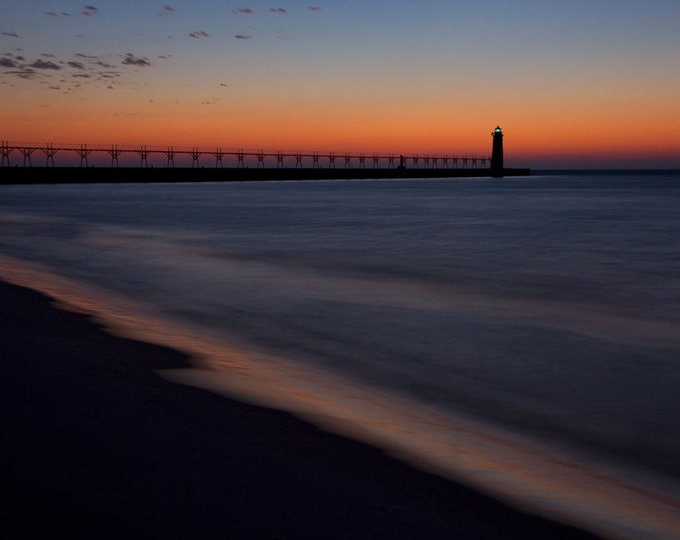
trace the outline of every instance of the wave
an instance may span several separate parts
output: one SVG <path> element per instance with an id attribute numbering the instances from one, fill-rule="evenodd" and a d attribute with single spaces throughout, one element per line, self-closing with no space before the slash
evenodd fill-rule
<path id="1" fill-rule="evenodd" d="M 680 499 L 677 487 L 665 479 L 622 468 L 531 438 L 382 389 L 378 389 L 352 378 L 299 362 L 289 356 L 279 356 L 230 335 L 162 313 L 152 306 L 59 274 L 53 269 L 5 256 L 0 258 L 0 279 L 34 289 L 55 298 L 61 307 L 88 314 L 115 334 L 172 347 L 188 354 L 194 359 L 194 367 L 158 372 L 164 378 L 250 402 L 286 410 L 326 429 L 370 443 L 407 462 L 445 477 L 464 482 L 523 509 L 577 525 L 612 539 L 631 540 L 677 538 L 680 530 Z"/>

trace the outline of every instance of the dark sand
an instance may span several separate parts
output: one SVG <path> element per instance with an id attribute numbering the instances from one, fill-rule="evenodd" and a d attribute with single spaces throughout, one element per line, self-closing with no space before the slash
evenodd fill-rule
<path id="1" fill-rule="evenodd" d="M 80 538 L 251 539 L 586 539 L 594 537 L 558 523 L 522 513 L 460 485 L 410 467 L 365 444 L 328 433 L 283 412 L 248 405 L 191 387 L 166 382 L 155 373 L 156 369 L 186 366 L 188 359 L 174 350 L 111 336 L 83 316 L 51 307 L 50 300 L 30 290 L 0 283 L 0 324 L 2 368 L 1 387 L 3 480 L 6 517 L 2 521 L 2 538 Z"/>

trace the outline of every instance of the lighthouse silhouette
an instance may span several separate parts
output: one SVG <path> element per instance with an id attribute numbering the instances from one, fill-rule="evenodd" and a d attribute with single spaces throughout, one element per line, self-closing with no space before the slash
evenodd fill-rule
<path id="1" fill-rule="evenodd" d="M 503 162 L 503 132 L 498 124 L 492 133 L 493 140 L 491 162 L 491 169 L 493 177 L 499 177 L 503 176 L 504 163 Z"/>

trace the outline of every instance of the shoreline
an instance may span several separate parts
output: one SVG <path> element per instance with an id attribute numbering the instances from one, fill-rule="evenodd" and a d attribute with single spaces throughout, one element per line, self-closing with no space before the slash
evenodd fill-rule
<path id="1" fill-rule="evenodd" d="M 516 510 L 474 490 L 409 466 L 369 445 L 322 430 L 287 413 L 265 407 L 253 406 L 186 385 L 174 384 L 157 375 L 157 370 L 191 367 L 188 356 L 168 348 L 110 335 L 86 316 L 52 307 L 50 298 L 32 290 L 0 281 L 0 296 L 3 300 L 2 333 L 6 336 L 8 377 L 3 378 L 7 431 L 10 483 L 14 485 L 12 530 L 21 538 L 22 516 L 29 516 L 27 534 L 44 525 L 50 532 L 92 533 L 94 527 L 119 528 L 122 534 L 211 537 L 219 532 L 241 538 L 536 538 L 593 539 L 597 537 L 563 524 Z M 56 509 L 63 515 L 54 524 L 29 517 Z"/>

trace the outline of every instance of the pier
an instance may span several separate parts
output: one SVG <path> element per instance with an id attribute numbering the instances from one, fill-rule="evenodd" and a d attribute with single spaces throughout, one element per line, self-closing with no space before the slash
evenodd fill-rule
<path id="1" fill-rule="evenodd" d="M 16 145 L 0 140 L 0 184 L 32 183 L 173 182 L 214 181 L 410 178 L 529 176 L 529 169 L 509 169 L 502 166 L 502 134 L 498 126 L 493 134 L 494 142 L 492 157 L 444 155 L 312 152 L 257 151 L 164 147 L 101 146 L 73 145 Z"/>
<path id="2" fill-rule="evenodd" d="M 203 168 L 207 167 L 218 168 L 230 167 L 241 168 L 356 168 L 396 168 L 484 168 L 490 165 L 492 158 L 476 156 L 457 157 L 442 155 L 410 155 L 350 153 L 290 152 L 278 151 L 274 152 L 237 150 L 225 151 L 220 149 L 210 150 L 193 147 L 189 149 L 163 148 L 143 146 L 137 147 L 120 147 L 114 144 L 110 147 L 66 146 L 56 146 L 49 144 L 42 146 L 10 145 L 8 141 L 1 141 L 0 146 L 0 163 L 2 167 L 14 166 L 31 167 L 35 165 L 47 167 L 58 167 L 56 157 L 58 153 L 62 159 L 61 166 L 65 163 L 81 167 L 98 166 L 148 168 L 162 166 L 166 168 Z"/>

